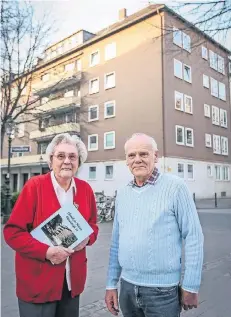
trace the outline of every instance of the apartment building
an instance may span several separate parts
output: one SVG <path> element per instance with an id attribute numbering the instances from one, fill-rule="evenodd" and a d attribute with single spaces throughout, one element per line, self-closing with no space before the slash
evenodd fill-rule
<path id="1" fill-rule="evenodd" d="M 159 167 L 162 172 L 174 173 L 186 181 L 192 193 L 199 197 L 212 197 L 215 191 L 219 196 L 231 196 L 231 185 L 230 181 L 231 163 L 230 144 L 231 140 L 230 123 L 229 55 L 229 51 L 194 27 L 188 22 L 163 5 L 152 5 L 128 17 L 125 9 L 120 10 L 118 22 L 95 34 L 82 30 L 48 48 L 43 59 L 37 66 L 36 71 L 37 78 L 33 84 L 33 94 L 42 97 L 36 110 L 41 114 L 36 126 L 30 128 L 26 142 L 32 144 L 33 151 L 28 155 L 12 158 L 12 179 L 13 189 L 20 189 L 27 178 L 33 174 L 47 172 L 45 153 L 47 145 L 55 134 L 63 132 L 78 134 L 87 146 L 89 154 L 87 162 L 79 170 L 78 177 L 87 180 L 95 191 L 103 190 L 110 195 L 129 181 L 132 177 L 125 164 L 124 143 L 135 132 L 147 133 L 155 138 L 159 151 Z M 2 172 L 6 173 L 6 160 L 2 160 Z"/>

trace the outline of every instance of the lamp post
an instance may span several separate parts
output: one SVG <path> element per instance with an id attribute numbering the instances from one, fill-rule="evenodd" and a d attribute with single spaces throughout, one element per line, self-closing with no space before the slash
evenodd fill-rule
<path id="1" fill-rule="evenodd" d="M 8 220 L 11 212 L 11 202 L 10 183 L 10 170 L 11 166 L 10 165 L 11 153 L 12 135 L 14 131 L 14 125 L 15 125 L 11 116 L 10 116 L 6 123 L 6 133 L 8 137 L 8 159 L 7 172 L 5 184 L 6 186 L 6 201 L 5 210 L 4 223 Z"/>

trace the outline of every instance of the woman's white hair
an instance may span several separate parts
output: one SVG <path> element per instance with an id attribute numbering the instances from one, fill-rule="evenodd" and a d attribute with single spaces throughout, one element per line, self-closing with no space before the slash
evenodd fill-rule
<path id="1" fill-rule="evenodd" d="M 51 158 L 55 151 L 56 146 L 62 143 L 65 143 L 70 144 L 76 146 L 79 158 L 79 166 L 80 166 L 86 161 L 87 157 L 87 150 L 85 145 L 77 135 L 71 135 L 68 133 L 61 133 L 63 134 L 59 134 L 54 137 L 47 147 L 46 152 L 48 163 L 49 168 L 51 165 Z"/>
<path id="2" fill-rule="evenodd" d="M 129 142 L 130 141 L 135 139 L 138 138 L 143 137 L 141 138 L 147 139 L 147 140 L 151 145 L 153 149 L 154 152 L 158 151 L 157 143 L 156 143 L 155 139 L 146 134 L 142 133 L 134 133 L 126 142 L 124 146 L 125 154 L 127 151 L 127 146 Z"/>

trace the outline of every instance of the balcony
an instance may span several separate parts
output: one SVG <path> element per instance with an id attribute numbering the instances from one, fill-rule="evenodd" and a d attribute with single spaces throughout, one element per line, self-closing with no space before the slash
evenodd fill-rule
<path id="1" fill-rule="evenodd" d="M 50 94 L 66 88 L 70 86 L 74 85 L 79 82 L 82 78 L 82 72 L 77 72 L 75 69 L 74 71 L 70 71 L 64 72 L 57 74 L 51 74 L 49 80 L 45 82 L 41 81 L 32 85 L 33 93 L 33 94 L 41 96 L 46 96 Z"/>
<path id="2" fill-rule="evenodd" d="M 52 100 L 48 102 L 43 105 L 36 108 L 36 114 L 43 114 L 44 112 L 47 114 L 54 112 L 56 110 L 62 110 L 68 108 L 70 109 L 71 108 L 79 107 L 81 104 L 81 98 L 77 96 L 73 96 L 71 97 L 63 97 L 58 99 Z"/>
<path id="3" fill-rule="evenodd" d="M 70 122 L 72 123 L 64 123 L 56 126 L 52 126 L 44 129 L 45 130 L 36 130 L 31 132 L 30 135 L 30 139 L 35 140 L 41 140 L 50 138 L 58 134 L 68 132 L 66 133 L 72 132 L 79 133 L 80 131 L 80 127 L 79 123 L 74 123 Z"/>

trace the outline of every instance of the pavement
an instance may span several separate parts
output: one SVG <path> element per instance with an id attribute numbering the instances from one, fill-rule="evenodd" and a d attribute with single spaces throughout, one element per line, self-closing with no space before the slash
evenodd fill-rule
<path id="1" fill-rule="evenodd" d="M 200 304 L 198 308 L 181 314 L 184 317 L 230 317 L 231 281 L 231 209 L 204 209 L 199 211 L 199 214 L 205 238 L 205 249 L 202 282 L 199 300 Z M 104 299 L 108 258 L 112 226 L 111 222 L 109 223 L 103 223 L 99 225 L 99 236 L 97 242 L 91 247 L 87 248 L 88 264 L 88 276 L 85 290 L 80 299 L 80 317 L 107 317 L 112 316 L 106 309 L 104 303 Z M 2 244 L 1 271 L 2 275 L 1 284 L 2 282 L 1 307 L 2 317 L 19 317 L 15 292 L 14 257 L 13 251 L 8 247 L 2 238 Z"/>

